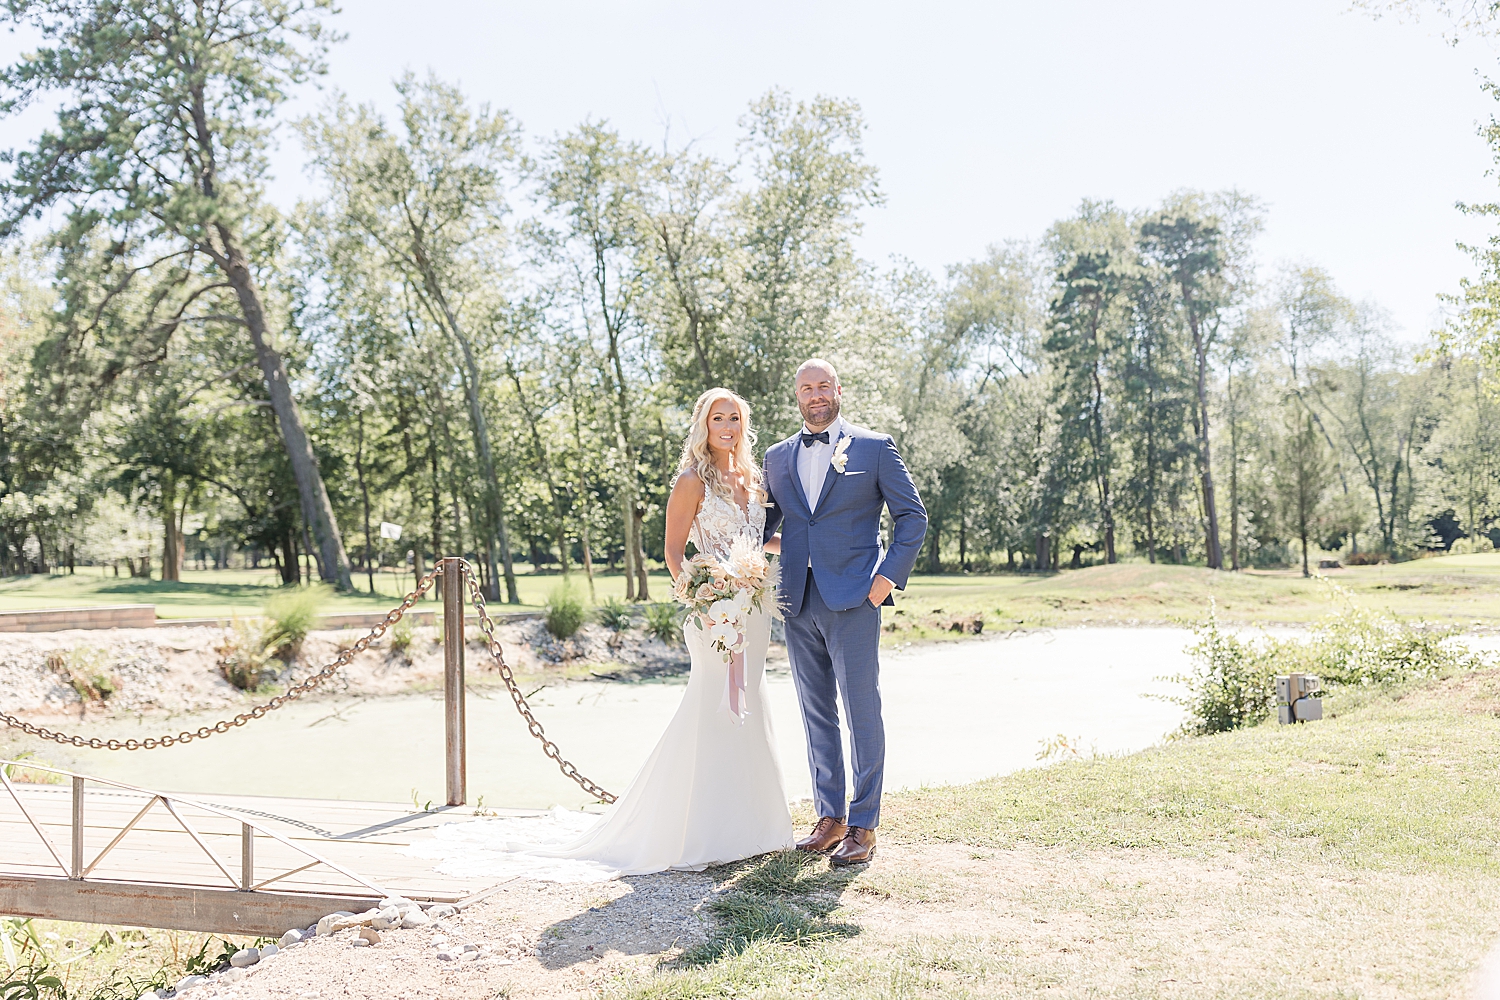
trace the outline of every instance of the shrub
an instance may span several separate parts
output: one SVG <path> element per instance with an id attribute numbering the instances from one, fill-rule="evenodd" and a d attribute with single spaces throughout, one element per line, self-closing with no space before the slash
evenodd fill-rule
<path id="1" fill-rule="evenodd" d="M 674 602 L 648 604 L 645 615 L 645 632 L 668 645 L 673 645 L 682 643 L 682 626 L 685 615 L 682 607 Z"/>
<path id="2" fill-rule="evenodd" d="M 610 597 L 596 609 L 595 614 L 599 624 L 616 632 L 622 631 L 629 628 L 632 623 L 632 611 L 630 605 L 618 598 Z"/>
<path id="3" fill-rule="evenodd" d="M 391 631 L 391 649 L 410 659 L 410 649 L 415 639 L 415 627 L 412 620 L 409 616 L 403 616 L 393 627 Z"/>
<path id="4" fill-rule="evenodd" d="M 1295 672 L 1315 674 L 1329 687 L 1391 685 L 1486 667 L 1485 657 L 1449 640 L 1460 630 L 1427 622 L 1412 622 L 1357 606 L 1349 589 L 1319 577 L 1336 608 L 1317 622 L 1306 642 L 1295 639 L 1242 641 L 1221 631 L 1212 600 L 1207 617 L 1194 628 L 1200 641 L 1188 650 L 1198 664 L 1193 675 L 1167 678 L 1188 686 L 1188 696 L 1167 699 L 1187 707 L 1190 717 L 1183 730 L 1195 734 L 1219 732 L 1257 723 L 1270 715 L 1274 707 L 1274 676 Z"/>
<path id="5" fill-rule="evenodd" d="M 268 630 L 253 623 L 235 618 L 225 632 L 222 641 L 216 648 L 220 672 L 230 684 L 241 690 L 254 690 L 275 675 L 276 670 L 269 665 L 271 658 L 267 638 Z"/>
<path id="6" fill-rule="evenodd" d="M 585 611 L 582 601 L 574 594 L 570 588 L 565 585 L 554 589 L 550 594 L 544 609 L 544 624 L 549 633 L 559 640 L 565 640 L 574 636 L 585 622 Z"/>
<path id="7" fill-rule="evenodd" d="M 1313 641 L 1306 646 L 1301 670 L 1318 675 L 1324 682 L 1345 686 L 1379 684 L 1429 678 L 1456 671 L 1483 668 L 1485 657 L 1449 640 L 1461 631 L 1456 628 L 1423 621 L 1407 622 L 1389 613 L 1376 612 L 1356 605 L 1351 591 L 1328 580 L 1322 581 L 1340 608 L 1324 617 L 1314 630 Z"/>
<path id="8" fill-rule="evenodd" d="M 1221 732 L 1256 723 L 1268 717 L 1275 706 L 1274 678 L 1277 663 L 1271 653 L 1280 643 L 1267 644 L 1270 648 L 1251 642 L 1244 642 L 1220 628 L 1215 604 L 1211 597 L 1207 616 L 1193 628 L 1199 642 L 1187 650 L 1197 663 L 1192 675 L 1177 675 L 1169 679 L 1187 686 L 1189 695 L 1167 699 L 1187 708 L 1190 717 L 1183 730 L 1195 734 Z"/>
<path id="9" fill-rule="evenodd" d="M 107 701 L 119 688 L 119 678 L 109 671 L 110 658 L 107 651 L 96 647 L 79 646 L 65 651 L 55 651 L 47 655 L 47 666 L 64 680 L 78 695 L 83 702 L 88 703 Z"/>
<path id="10" fill-rule="evenodd" d="M 332 591 L 327 586 L 319 584 L 311 587 L 288 589 L 272 597 L 264 607 L 264 614 L 270 620 L 265 632 L 264 647 L 284 662 L 288 662 L 298 654 L 305 639 L 316 623 L 319 610 Z"/>
<path id="11" fill-rule="evenodd" d="M 1387 554 L 1377 551 L 1354 552 L 1342 561 L 1348 566 L 1360 566 L 1386 564 L 1392 562 Z"/>

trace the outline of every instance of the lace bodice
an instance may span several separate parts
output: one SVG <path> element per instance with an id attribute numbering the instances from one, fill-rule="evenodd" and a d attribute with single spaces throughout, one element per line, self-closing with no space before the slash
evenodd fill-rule
<path id="1" fill-rule="evenodd" d="M 751 498 L 747 511 L 740 509 L 734 502 L 711 491 L 705 486 L 704 499 L 690 529 L 689 537 L 699 551 L 720 558 L 726 558 L 736 538 L 746 536 L 758 543 L 762 540 L 765 522 L 765 508 Z"/>

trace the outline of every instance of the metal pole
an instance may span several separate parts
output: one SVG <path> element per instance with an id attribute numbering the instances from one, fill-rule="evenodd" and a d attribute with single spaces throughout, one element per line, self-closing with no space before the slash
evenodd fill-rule
<path id="1" fill-rule="evenodd" d="M 443 558 L 442 582 L 444 625 L 443 643 L 445 667 L 444 673 L 447 804 L 452 807 L 466 802 L 466 754 L 464 676 L 465 615 L 464 596 L 464 567 L 461 558 Z"/>
<path id="2" fill-rule="evenodd" d="M 71 863 L 70 879 L 79 880 L 83 879 L 84 855 L 84 777 L 74 776 L 72 780 L 72 818 Z"/>
<path id="3" fill-rule="evenodd" d="M 245 891 L 250 891 L 254 884 L 254 829 L 250 824 L 242 822 L 241 838 L 242 842 L 241 889 Z"/>

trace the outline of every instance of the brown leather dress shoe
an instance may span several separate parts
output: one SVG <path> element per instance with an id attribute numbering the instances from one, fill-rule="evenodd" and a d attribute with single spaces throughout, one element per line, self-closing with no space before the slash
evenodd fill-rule
<path id="1" fill-rule="evenodd" d="M 802 851 L 825 853 L 837 847 L 845 837 L 847 828 L 844 817 L 821 817 L 809 835 L 796 843 L 796 849 Z"/>
<path id="2" fill-rule="evenodd" d="M 876 835 L 875 830 L 850 826 L 840 843 L 830 856 L 830 864 L 834 866 L 846 866 L 866 863 L 872 859 L 875 852 Z"/>

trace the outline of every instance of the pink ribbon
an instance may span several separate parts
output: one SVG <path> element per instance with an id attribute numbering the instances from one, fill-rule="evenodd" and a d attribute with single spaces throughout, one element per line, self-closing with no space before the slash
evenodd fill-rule
<path id="1" fill-rule="evenodd" d="M 730 654 L 727 663 L 724 705 L 738 724 L 742 724 L 749 713 L 746 704 L 745 652 L 741 651 Z"/>

